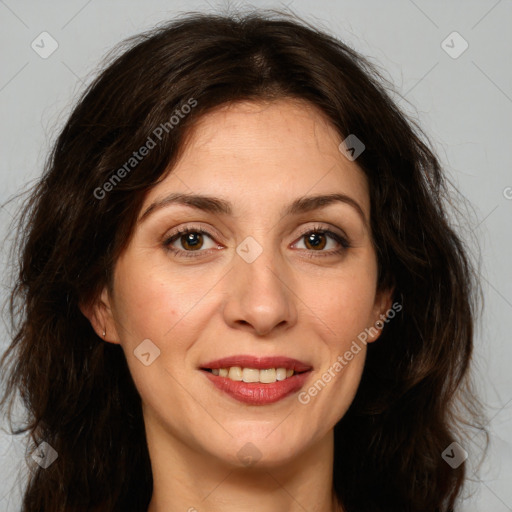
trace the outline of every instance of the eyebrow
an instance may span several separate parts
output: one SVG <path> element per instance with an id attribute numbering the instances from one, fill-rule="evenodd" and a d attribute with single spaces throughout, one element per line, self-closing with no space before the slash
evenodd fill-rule
<path id="1" fill-rule="evenodd" d="M 149 206 L 143 213 L 138 222 L 140 223 L 150 215 L 156 211 L 174 204 L 185 205 L 206 212 L 217 214 L 232 215 L 233 209 L 231 203 L 223 199 L 206 195 L 176 193 L 172 193 L 164 198 L 156 201 Z M 331 194 L 301 197 L 295 200 L 283 209 L 281 213 L 281 217 L 305 213 L 316 210 L 338 202 L 347 204 L 353 208 L 359 215 L 362 219 L 364 224 L 367 225 L 367 221 L 364 213 L 359 203 L 349 196 L 341 193 L 335 193 Z"/>

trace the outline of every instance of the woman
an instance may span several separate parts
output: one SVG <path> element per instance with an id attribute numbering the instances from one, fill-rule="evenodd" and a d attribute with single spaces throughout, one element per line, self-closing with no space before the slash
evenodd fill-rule
<path id="1" fill-rule="evenodd" d="M 297 511 L 451 511 L 466 479 L 463 426 L 479 423 L 478 403 L 469 386 L 477 283 L 463 243 L 448 223 L 445 209 L 446 183 L 437 159 L 421 138 L 422 133 L 390 100 L 374 67 L 345 44 L 297 19 L 260 13 L 241 16 L 190 15 L 129 41 L 126 50 L 111 61 L 82 97 L 57 140 L 44 175 L 28 200 L 20 226 L 20 271 L 11 299 L 15 336 L 2 364 L 13 358 L 4 404 L 19 388 L 29 412 L 27 431 L 32 435 L 31 477 L 24 496 L 23 511 Z"/>

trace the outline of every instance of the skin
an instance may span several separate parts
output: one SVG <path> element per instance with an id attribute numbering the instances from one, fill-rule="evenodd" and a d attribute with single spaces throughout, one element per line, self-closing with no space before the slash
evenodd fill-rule
<path id="1" fill-rule="evenodd" d="M 233 215 L 206 213 L 178 203 L 157 209 L 138 223 L 128 246 L 115 265 L 113 293 L 105 289 L 96 303 L 85 311 L 97 333 L 110 343 L 120 343 L 143 403 L 143 412 L 154 481 L 150 512 L 259 510 L 264 512 L 301 511 L 320 512 L 341 510 L 332 493 L 333 427 L 347 411 L 357 391 L 365 360 L 366 346 L 360 343 L 361 351 L 307 404 L 300 404 L 296 393 L 275 403 L 261 406 L 242 404 L 215 388 L 198 367 L 209 360 L 237 354 L 291 356 L 314 367 L 303 389 L 307 389 L 325 373 L 366 328 L 372 327 L 391 306 L 391 290 L 377 292 L 377 260 L 369 229 L 370 203 L 367 180 L 355 161 L 350 161 L 337 149 L 342 138 L 317 108 L 305 102 L 288 99 L 265 103 L 242 102 L 225 106 L 200 118 L 175 169 L 147 195 L 140 216 L 153 203 L 173 192 L 207 194 L 232 202 Z M 310 212 L 284 217 L 279 212 L 295 198 L 336 192 L 346 194 L 360 204 L 365 221 L 350 204 L 338 202 Z M 195 251 L 182 235 L 171 246 L 195 255 L 189 258 L 171 253 L 164 244 L 175 229 L 191 225 L 209 230 L 214 236 L 204 234 Z M 320 248 L 310 245 L 304 233 L 318 226 L 348 236 L 351 247 L 344 249 L 334 238 L 316 233 Z M 250 235 L 261 245 L 262 253 L 250 264 L 238 255 L 235 248 Z M 133 353 L 144 339 L 150 339 L 160 350 L 160 355 L 147 367 Z M 259 461 L 247 467 L 236 454 L 248 441 L 258 449 Z M 380 332 L 366 340 L 376 341 Z"/>

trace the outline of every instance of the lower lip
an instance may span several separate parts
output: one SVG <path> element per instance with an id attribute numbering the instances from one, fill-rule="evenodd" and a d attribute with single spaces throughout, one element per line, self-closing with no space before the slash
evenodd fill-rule
<path id="1" fill-rule="evenodd" d="M 216 376 L 209 372 L 203 371 L 212 384 L 235 399 L 241 402 L 253 405 L 264 405 L 276 402 L 288 396 L 302 388 L 310 372 L 308 371 L 294 375 L 284 380 L 266 384 L 260 383 L 248 383 L 241 381 L 234 381 L 225 377 Z"/>

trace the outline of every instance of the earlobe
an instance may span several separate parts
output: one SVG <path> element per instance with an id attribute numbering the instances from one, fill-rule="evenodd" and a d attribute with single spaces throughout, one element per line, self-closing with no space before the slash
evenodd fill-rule
<path id="1" fill-rule="evenodd" d="M 82 313 L 89 321 L 94 330 L 99 337 L 105 341 L 117 344 L 119 343 L 114 320 L 112 315 L 111 302 L 106 286 L 102 291 L 100 297 L 90 303 L 80 303 L 79 307 Z"/>
<path id="2" fill-rule="evenodd" d="M 375 300 L 374 313 L 374 321 L 371 328 L 369 329 L 370 333 L 367 341 L 370 342 L 376 341 L 380 336 L 383 328 L 384 328 L 388 314 L 392 306 L 392 299 L 394 291 L 394 287 L 378 292 Z"/>

